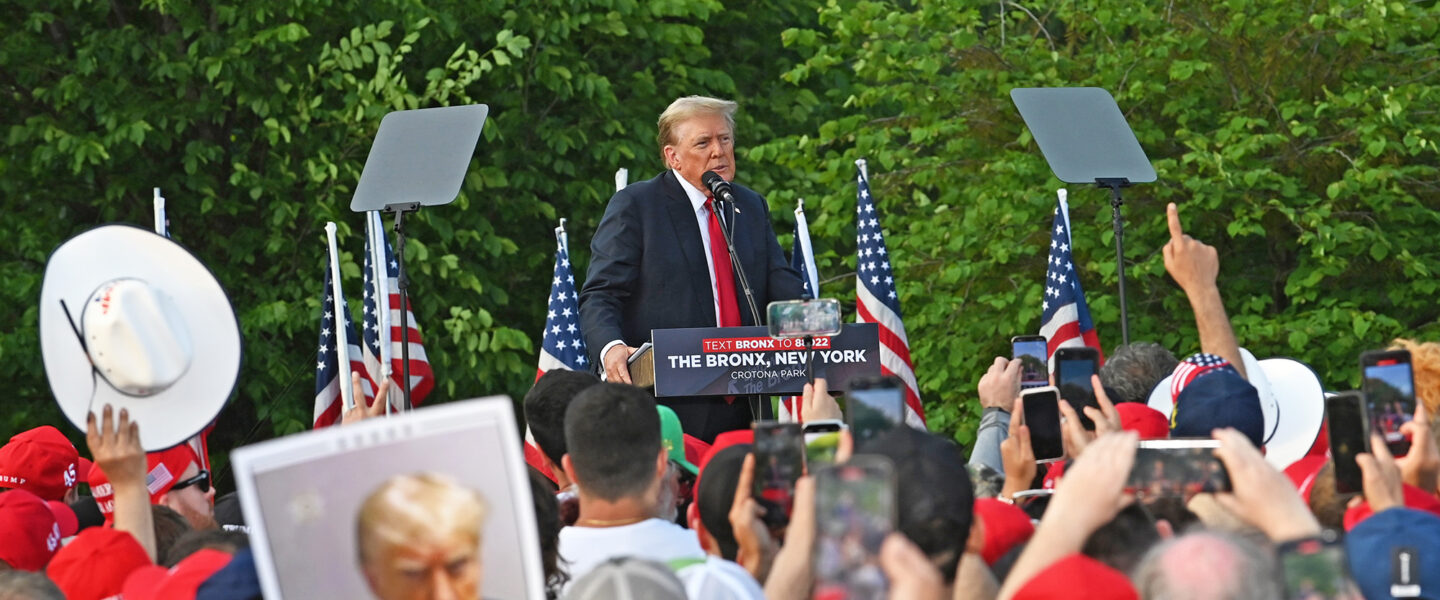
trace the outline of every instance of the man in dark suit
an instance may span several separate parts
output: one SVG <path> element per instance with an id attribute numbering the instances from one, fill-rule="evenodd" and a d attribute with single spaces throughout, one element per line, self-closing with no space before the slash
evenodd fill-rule
<path id="1" fill-rule="evenodd" d="M 630 185 L 613 195 L 593 238 L 589 273 L 580 295 L 581 325 L 593 359 L 611 381 L 630 383 L 627 358 L 658 329 L 748 325 L 757 324 L 743 298 L 743 291 L 733 271 L 720 227 L 731 232 L 733 246 L 752 289 L 762 323 L 768 302 L 800 298 L 803 282 L 785 258 L 770 222 L 767 204 L 758 193 L 734 183 L 735 207 L 721 206 L 717 216 L 700 176 L 710 170 L 730 182 L 735 175 L 733 101 L 693 96 L 678 99 L 660 116 L 658 142 L 668 170 L 652 179 Z M 748 428 L 752 420 L 769 417 L 769 401 L 751 402 L 714 397 L 660 399 L 676 411 L 686 432 L 707 442 L 723 431 Z"/>

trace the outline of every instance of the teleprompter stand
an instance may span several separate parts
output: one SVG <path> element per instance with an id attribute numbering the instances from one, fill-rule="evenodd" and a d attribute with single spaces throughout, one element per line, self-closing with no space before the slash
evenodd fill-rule
<path id="1" fill-rule="evenodd" d="M 1102 88 L 1014 88 L 1011 97 L 1056 177 L 1066 183 L 1095 184 L 1110 191 L 1117 265 L 1123 344 L 1129 344 L 1123 244 L 1122 194 L 1121 189 L 1135 183 L 1148 183 L 1156 180 L 1156 173 L 1112 95 Z"/>
<path id="2" fill-rule="evenodd" d="M 382 120 L 351 203 L 351 209 L 357 212 L 384 211 L 393 213 L 395 218 L 397 277 L 401 306 L 400 316 L 402 377 L 400 382 L 404 410 L 412 409 L 409 352 L 409 280 L 404 257 L 406 238 L 405 215 L 417 212 L 421 206 L 447 205 L 458 196 L 488 113 L 486 104 L 470 105 L 390 112 Z"/>

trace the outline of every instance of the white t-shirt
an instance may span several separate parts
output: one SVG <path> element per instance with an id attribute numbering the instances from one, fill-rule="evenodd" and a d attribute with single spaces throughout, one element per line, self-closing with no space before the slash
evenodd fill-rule
<path id="1" fill-rule="evenodd" d="M 601 528 L 571 526 L 562 528 L 559 534 L 558 553 L 564 561 L 572 583 L 608 559 L 627 556 L 655 561 L 670 567 L 673 561 L 695 560 L 696 564 L 681 568 L 677 573 L 691 595 L 704 589 L 702 595 L 710 598 L 763 599 L 763 591 L 755 580 L 738 564 L 716 557 L 708 556 L 700 545 L 695 532 L 658 518 L 653 518 L 630 525 Z"/>

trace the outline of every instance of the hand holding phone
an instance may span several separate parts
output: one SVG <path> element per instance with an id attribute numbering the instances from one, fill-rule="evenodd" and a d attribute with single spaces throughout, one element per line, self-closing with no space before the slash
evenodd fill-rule
<path id="1" fill-rule="evenodd" d="M 1049 385 L 1047 364 L 1048 350 L 1046 337 L 1040 335 L 1023 335 L 1011 337 L 1012 351 L 1012 360 L 1021 361 L 1021 389 L 1027 389 Z"/>
<path id="2" fill-rule="evenodd" d="M 1358 454 L 1368 451 L 1371 428 L 1363 394 L 1354 391 L 1340 393 L 1326 399 L 1325 405 L 1327 429 L 1335 473 L 1336 491 L 1343 494 L 1363 492 L 1363 474 L 1355 459 Z"/>
<path id="3" fill-rule="evenodd" d="M 1060 397 L 1066 400 L 1074 408 L 1081 423 L 1086 430 L 1093 431 L 1096 425 L 1085 413 L 1084 406 L 1099 408 L 1095 395 L 1091 377 L 1098 374 L 1099 355 L 1097 350 L 1087 347 L 1068 347 L 1058 349 L 1055 353 L 1055 384 L 1059 389 Z"/>
<path id="4" fill-rule="evenodd" d="M 896 378 L 882 378 L 874 381 L 853 381 L 847 394 L 845 417 L 857 447 L 889 430 L 904 424 L 905 409 L 904 398 L 904 390 Z"/>
<path id="5" fill-rule="evenodd" d="M 1408 453 L 1410 443 L 1399 429 L 1413 418 L 1416 401 L 1410 351 L 1396 350 L 1366 352 L 1361 356 L 1362 388 L 1368 407 L 1371 423 L 1385 439 L 1392 454 L 1399 456 Z"/>
<path id="6" fill-rule="evenodd" d="M 845 598 L 849 600 L 880 600 L 887 597 L 887 585 L 878 559 L 883 540 L 896 528 L 894 467 L 884 456 L 856 455 L 848 462 L 821 469 L 815 473 L 816 495 L 816 538 L 812 558 L 815 580 L 814 597 Z"/>
<path id="7" fill-rule="evenodd" d="M 765 509 L 764 522 L 773 527 L 782 527 L 787 524 L 792 508 L 796 480 L 803 474 L 806 449 L 800 423 L 758 422 L 754 424 L 754 442 L 755 468 L 751 493 Z"/>
<path id="8" fill-rule="evenodd" d="M 1276 550 L 1281 564 L 1287 598 L 1307 600 L 1361 600 L 1363 596 L 1349 574 L 1345 546 L 1333 531 L 1326 530 L 1317 538 L 1312 538 L 1281 544 Z"/>
<path id="9" fill-rule="evenodd" d="M 1023 425 L 1028 427 L 1033 455 L 1038 463 L 1054 462 L 1064 457 L 1064 450 L 1060 419 L 1059 402 L 1060 397 L 1057 388 L 1052 386 L 1031 389 L 1022 392 L 1021 399 L 1023 410 Z"/>
<path id="10" fill-rule="evenodd" d="M 1227 492 L 1231 490 L 1231 483 L 1225 465 L 1213 454 L 1220 442 L 1213 440 L 1152 440 L 1140 442 L 1136 452 L 1135 462 L 1126 484 L 1126 489 L 1136 495 L 1149 498 L 1164 497 L 1179 497 L 1188 499 L 1199 493 Z"/>

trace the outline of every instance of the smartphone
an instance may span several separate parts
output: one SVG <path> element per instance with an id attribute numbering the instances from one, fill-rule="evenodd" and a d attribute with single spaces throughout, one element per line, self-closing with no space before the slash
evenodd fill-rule
<path id="1" fill-rule="evenodd" d="M 767 307 L 769 336 L 779 338 L 798 338 L 831 336 L 838 335 L 842 328 L 841 310 L 838 300 L 830 298 L 820 299 L 781 301 L 771 302 Z"/>
<path id="2" fill-rule="evenodd" d="M 881 569 L 878 556 L 882 542 L 895 528 L 896 515 L 894 469 L 889 460 L 882 456 L 856 455 L 849 462 L 822 468 L 816 472 L 816 537 L 812 558 L 815 580 L 814 597 L 853 600 L 881 600 L 886 598 L 888 585 Z"/>
<path id="3" fill-rule="evenodd" d="M 1091 376 L 1098 373 L 1099 353 L 1094 348 L 1084 347 L 1058 348 L 1055 354 L 1055 384 L 1059 389 L 1060 397 L 1068 401 L 1076 412 L 1083 426 L 1088 430 L 1095 430 L 1095 423 L 1083 412 L 1086 406 L 1098 407 L 1094 394 Z"/>
<path id="4" fill-rule="evenodd" d="M 797 423 L 786 423 L 771 421 L 763 421 L 754 423 L 754 446 L 755 464 L 752 494 L 766 510 L 764 518 L 768 526 L 785 526 L 792 510 L 796 480 L 803 474 L 806 449 L 801 425 Z"/>
<path id="5" fill-rule="evenodd" d="M 1356 454 L 1370 451 L 1369 435 L 1371 430 L 1364 395 L 1356 391 L 1347 391 L 1335 395 L 1325 400 L 1325 413 L 1331 453 L 1335 470 L 1336 490 L 1344 494 L 1363 492 L 1363 479 L 1361 470 L 1355 460 Z"/>
<path id="6" fill-rule="evenodd" d="M 1408 453 L 1410 444 L 1400 431 L 1400 426 L 1413 419 L 1416 402 L 1410 352 L 1403 350 L 1365 352 L 1361 357 L 1362 388 L 1367 404 L 1371 422 L 1377 431 L 1383 435 L 1392 453 L 1397 457 Z"/>
<path id="7" fill-rule="evenodd" d="M 1286 593 L 1286 598 L 1296 600 L 1362 600 L 1363 596 L 1349 574 L 1345 548 L 1334 531 L 1325 530 L 1319 538 L 1283 544 L 1278 550 Z"/>
<path id="8" fill-rule="evenodd" d="M 1049 385 L 1047 362 L 1048 352 L 1047 339 L 1041 335 L 1022 335 L 1011 337 L 1012 353 L 1012 359 L 1021 361 L 1021 389 L 1027 389 Z"/>
<path id="9" fill-rule="evenodd" d="M 804 423 L 803 434 L 806 450 L 805 462 L 813 469 L 820 464 L 834 464 L 838 447 L 840 432 L 844 427 L 843 422 L 838 420 L 819 420 Z"/>
<path id="10" fill-rule="evenodd" d="M 1219 447 L 1219 441 L 1198 439 L 1140 441 L 1134 463 L 1126 485 L 1127 490 L 1143 498 L 1172 497 L 1190 498 L 1198 493 L 1228 492 L 1232 489 L 1228 473 L 1221 461 L 1214 454 L 1214 450 Z"/>
<path id="11" fill-rule="evenodd" d="M 857 448 L 867 441 L 875 438 L 889 430 L 903 425 L 905 412 L 904 391 L 898 379 L 888 377 L 879 379 L 851 381 L 850 389 L 846 394 L 846 423 L 851 431 L 854 443 Z"/>
<path id="12" fill-rule="evenodd" d="M 1028 427 L 1032 450 L 1038 463 L 1048 463 L 1062 459 L 1065 454 L 1061 434 L 1060 414 L 1058 405 L 1059 393 L 1055 386 L 1047 386 L 1023 391 L 1021 395 L 1024 415 L 1024 424 Z"/>

